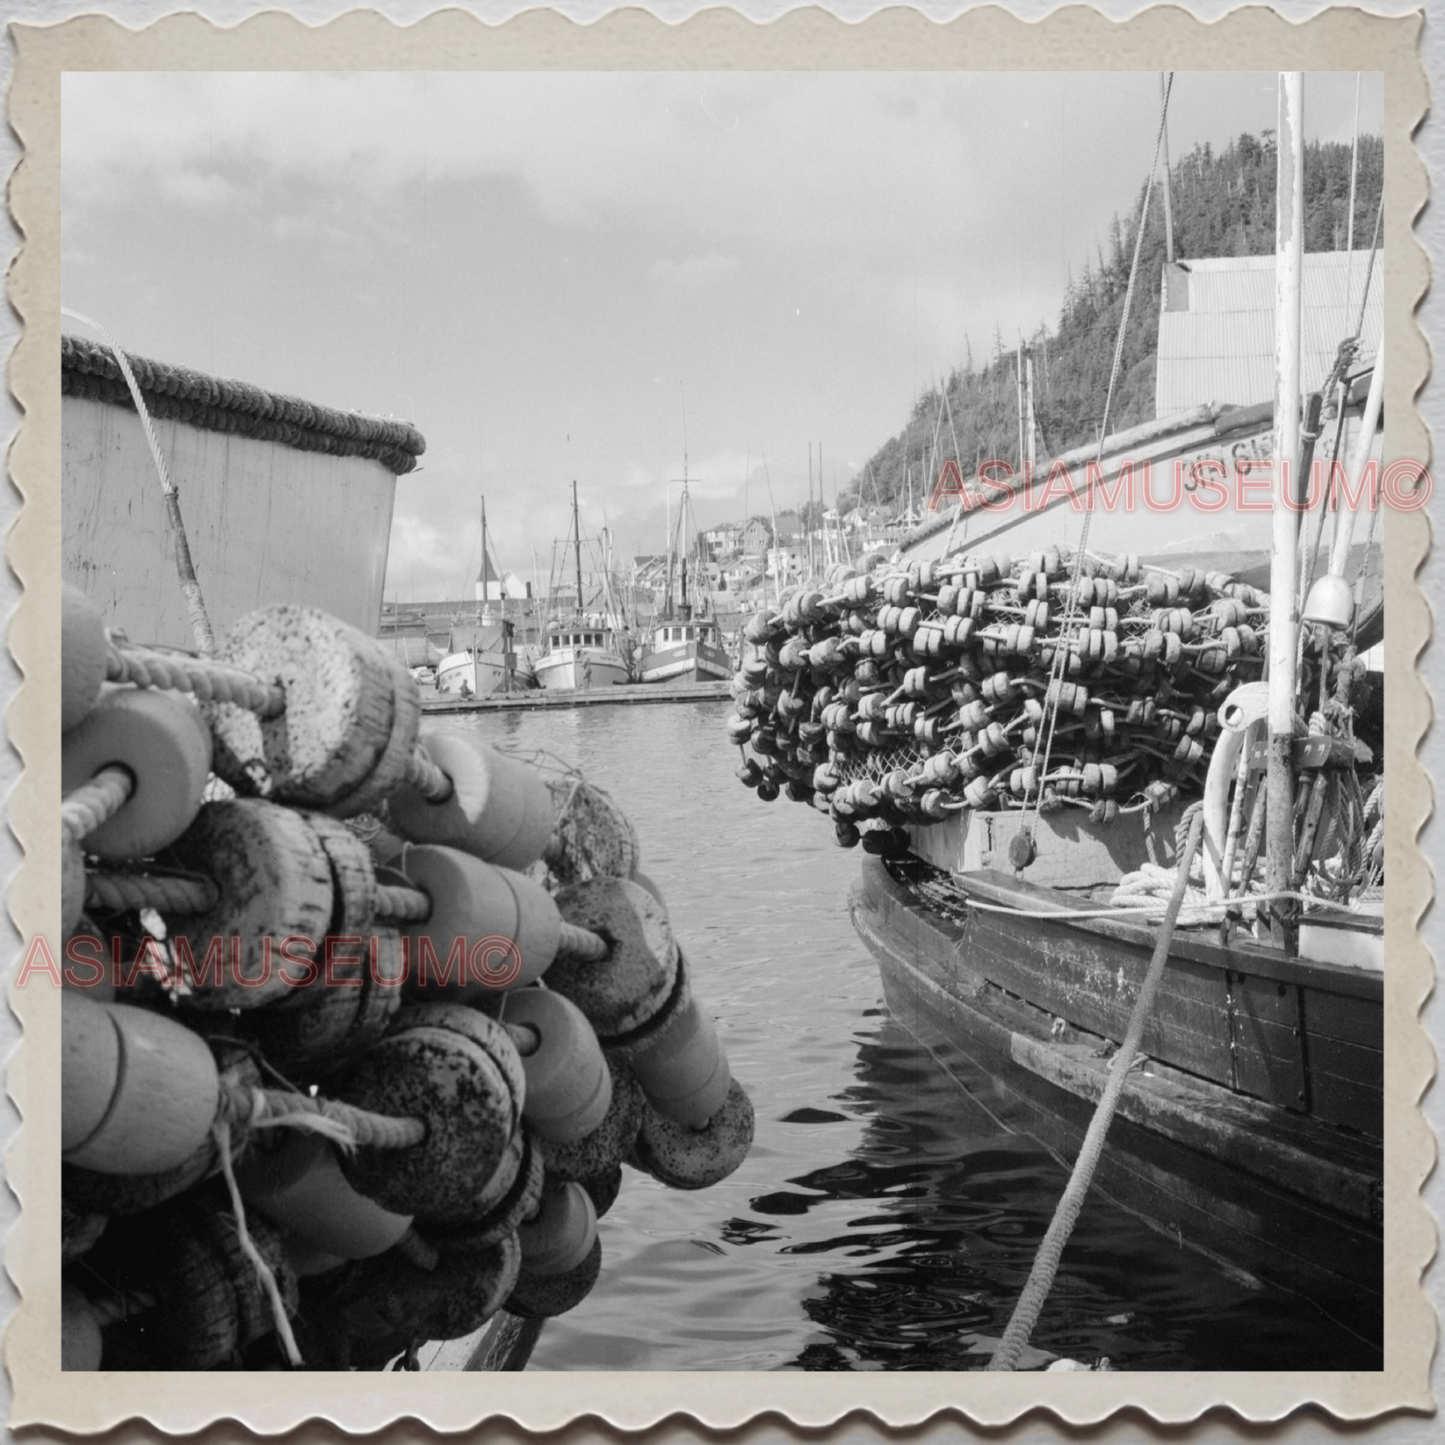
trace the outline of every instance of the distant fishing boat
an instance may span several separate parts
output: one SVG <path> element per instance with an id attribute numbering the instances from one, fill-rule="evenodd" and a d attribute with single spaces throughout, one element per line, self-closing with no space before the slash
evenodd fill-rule
<path id="1" fill-rule="evenodd" d="M 494 610 L 490 596 L 491 576 L 487 547 L 485 504 L 484 498 L 481 504 L 481 564 L 477 587 L 480 612 L 471 624 L 457 624 L 451 631 L 447 652 L 436 665 L 436 687 L 439 692 L 461 696 L 483 697 L 523 685 L 515 653 L 513 624 L 501 613 L 502 598 Z"/>
<path id="2" fill-rule="evenodd" d="M 583 613 L 580 519 L 575 482 L 573 482 L 572 525 L 568 540 L 575 552 L 575 604 L 572 616 L 552 619 L 545 629 L 544 650 L 533 662 L 537 683 L 543 689 L 555 691 L 590 690 L 628 683 L 632 677 L 622 650 L 618 629 L 605 613 Z"/>
<path id="3" fill-rule="evenodd" d="M 705 572 L 699 555 L 694 568 L 694 600 L 689 599 L 688 581 L 689 543 L 695 539 L 697 530 L 690 503 L 685 444 L 683 489 L 676 527 L 670 539 L 664 592 L 660 610 L 643 650 L 638 669 L 643 683 L 693 682 L 727 680 L 732 674 L 732 663 L 722 641 L 705 586 Z M 674 575 L 680 582 L 680 596 L 674 597 Z"/>

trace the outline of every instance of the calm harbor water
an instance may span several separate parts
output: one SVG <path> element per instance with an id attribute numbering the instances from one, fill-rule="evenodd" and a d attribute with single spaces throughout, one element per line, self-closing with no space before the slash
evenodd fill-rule
<path id="1" fill-rule="evenodd" d="M 784 799 L 766 806 L 732 776 L 738 755 L 723 740 L 726 703 L 679 703 L 480 714 L 440 722 L 508 748 L 542 750 L 575 765 L 619 800 L 639 831 L 644 869 L 661 887 L 700 994 L 718 1021 L 734 1073 L 753 1097 L 757 1137 L 747 1162 L 723 1184 L 699 1193 L 674 1192 L 631 1170 L 602 1227 L 603 1275 L 578 1309 L 545 1325 L 531 1370 L 972 1369 L 985 1363 L 969 1337 L 1001 1335 L 1067 1176 L 1034 1140 L 1005 1132 L 885 1011 L 877 967 L 849 925 L 845 899 L 861 854 L 837 849 L 826 818 Z M 1300 1300 L 1247 1288 L 1103 1198 L 1086 1204 L 1032 1343 L 1090 1364 L 1107 1355 L 1115 1369 L 1326 1369 L 1371 1367 L 1369 1348 Z M 453 1347 L 433 1367 L 459 1366 Z"/>

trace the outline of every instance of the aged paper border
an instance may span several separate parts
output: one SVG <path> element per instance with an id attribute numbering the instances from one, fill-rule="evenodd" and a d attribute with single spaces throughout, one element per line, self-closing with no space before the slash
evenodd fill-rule
<path id="1" fill-rule="evenodd" d="M 1426 196 L 1426 174 L 1410 139 L 1428 104 L 1418 46 L 1422 19 L 1336 11 L 1299 24 L 1256 6 L 1205 25 L 1178 8 L 1155 8 L 1121 24 L 1078 5 L 1028 24 L 992 6 L 941 24 L 901 8 L 849 25 L 820 10 L 793 11 L 765 26 L 717 9 L 672 27 L 639 10 L 617 11 L 584 28 L 551 11 L 529 11 L 497 27 L 454 9 L 402 28 L 371 12 L 352 12 L 319 29 L 273 11 L 223 31 L 196 14 L 173 16 L 136 33 L 96 15 L 45 27 L 12 26 L 17 61 L 9 112 L 25 158 L 11 179 L 10 206 L 25 243 L 9 277 L 9 296 L 26 329 L 11 359 L 9 383 L 26 416 L 9 465 L 25 507 L 10 536 L 9 561 L 27 590 L 9 640 L 26 680 L 8 721 L 27 770 L 11 801 L 11 825 L 28 856 L 8 901 L 21 936 L 57 936 L 59 491 L 59 74 L 66 69 L 993 69 L 1240 69 L 1382 70 L 1386 75 L 1386 334 L 1391 353 L 1385 457 L 1429 458 L 1427 431 L 1412 404 L 1430 364 L 1414 311 L 1428 284 L 1428 262 L 1411 229 Z M 1393 1408 L 1432 1409 L 1428 1371 L 1437 1328 L 1419 1279 L 1435 1248 L 1435 1227 L 1418 1193 L 1434 1159 L 1434 1139 L 1415 1106 L 1433 1073 L 1433 1054 L 1417 1016 L 1432 983 L 1431 960 L 1415 929 L 1432 895 L 1429 870 L 1414 841 L 1430 810 L 1430 784 L 1415 755 L 1431 709 L 1414 664 L 1430 633 L 1429 613 L 1414 577 L 1429 551 L 1430 522 L 1422 511 L 1385 517 L 1392 644 L 1387 657 L 1387 767 L 1390 780 L 1386 1115 L 1386 1368 L 1381 1373 L 1028 1375 L 655 1373 L 493 1376 L 483 1394 L 465 1376 L 288 1374 L 242 1375 L 61 1374 L 58 1369 L 58 994 L 45 986 L 9 990 L 27 1037 L 11 1064 L 7 1085 L 26 1123 L 7 1158 L 8 1177 L 23 1206 L 5 1260 L 23 1300 L 4 1340 L 13 1393 L 11 1426 L 44 1424 L 86 1434 L 137 1418 L 175 1432 L 230 1418 L 269 1434 L 315 1419 L 360 1432 L 406 1417 L 449 1431 L 492 1419 L 548 1431 L 585 1415 L 635 1430 L 680 1413 L 712 1428 L 729 1428 L 772 1411 L 803 1427 L 822 1427 L 860 1410 L 891 1427 L 917 1424 L 943 1412 L 997 1427 L 1037 1408 L 1079 1425 L 1131 1406 L 1162 1422 L 1186 1422 L 1219 1405 L 1261 1422 L 1314 1402 L 1344 1420 L 1366 1420 Z"/>

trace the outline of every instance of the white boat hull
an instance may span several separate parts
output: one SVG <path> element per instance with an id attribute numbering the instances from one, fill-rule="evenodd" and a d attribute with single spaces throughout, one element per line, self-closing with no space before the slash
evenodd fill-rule
<path id="1" fill-rule="evenodd" d="M 627 667 L 620 655 L 602 650 L 583 647 L 563 647 L 549 651 L 535 661 L 535 671 L 539 687 L 553 691 L 573 691 L 594 690 L 625 684 L 630 680 Z"/>
<path id="2" fill-rule="evenodd" d="M 466 652 L 447 655 L 437 666 L 435 684 L 438 692 L 454 695 L 486 696 L 506 688 L 512 671 L 507 654 L 483 654 L 476 656 Z"/>

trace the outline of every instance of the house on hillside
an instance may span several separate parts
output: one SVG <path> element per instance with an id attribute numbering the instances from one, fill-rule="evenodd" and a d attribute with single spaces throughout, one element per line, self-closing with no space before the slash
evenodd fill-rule
<path id="1" fill-rule="evenodd" d="M 1163 419 L 1211 402 L 1248 406 L 1273 400 L 1275 383 L 1274 291 L 1275 258 L 1268 255 L 1186 260 L 1163 266 L 1156 380 L 1156 417 Z M 1364 322 L 1355 369 L 1370 362 L 1381 344 L 1383 325 L 1383 269 L 1377 258 L 1371 277 L 1369 295 L 1365 298 L 1365 280 L 1370 268 L 1370 251 L 1304 253 L 1301 326 L 1302 354 L 1301 382 L 1305 393 L 1318 390 L 1331 371 L 1341 341 L 1353 335 L 1364 299 Z"/>
<path id="2" fill-rule="evenodd" d="M 722 583 L 727 591 L 737 593 L 749 592 L 761 586 L 764 580 L 764 576 L 760 558 L 750 559 L 741 559 L 723 568 Z"/>
<path id="3" fill-rule="evenodd" d="M 639 554 L 634 556 L 628 582 L 633 588 L 656 589 L 665 586 L 666 580 L 668 559 L 666 554 Z"/>
<path id="4" fill-rule="evenodd" d="M 757 517 L 752 517 L 742 524 L 737 537 L 736 545 L 743 555 L 760 557 L 772 543 L 772 534 L 769 525 Z"/>
<path id="5" fill-rule="evenodd" d="M 776 541 L 779 546 L 785 547 L 796 542 L 803 534 L 802 519 L 797 511 L 789 510 L 776 514 Z"/>
<path id="6" fill-rule="evenodd" d="M 703 548 L 710 559 L 718 562 L 737 551 L 741 545 L 740 538 L 743 531 L 742 524 L 728 522 L 701 533 L 700 538 Z"/>
<path id="7" fill-rule="evenodd" d="M 843 524 L 849 531 L 871 535 L 881 532 L 892 519 L 888 509 L 876 503 L 865 505 L 861 504 L 844 515 Z"/>

